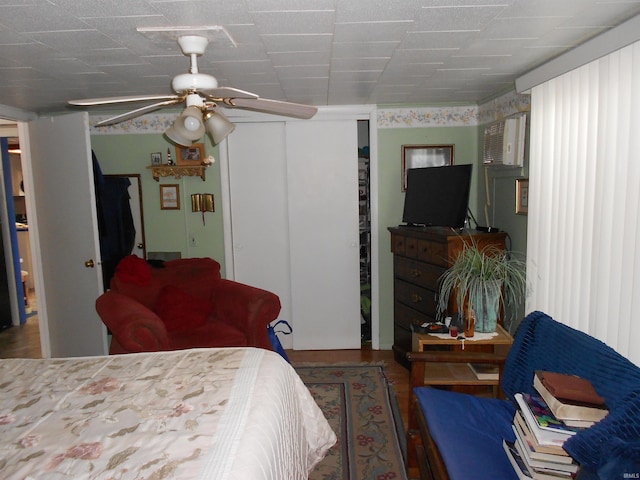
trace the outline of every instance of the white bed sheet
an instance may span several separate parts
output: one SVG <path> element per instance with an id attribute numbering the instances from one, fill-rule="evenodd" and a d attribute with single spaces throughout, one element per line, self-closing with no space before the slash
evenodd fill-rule
<path id="1" fill-rule="evenodd" d="M 304 479 L 335 442 L 336 437 L 307 389 L 293 369 L 275 353 L 255 348 L 225 348 L 82 358 L 33 360 L 23 359 L 0 360 L 0 472 L 4 479 L 245 479 L 249 480 L 272 479 L 292 480 Z"/>

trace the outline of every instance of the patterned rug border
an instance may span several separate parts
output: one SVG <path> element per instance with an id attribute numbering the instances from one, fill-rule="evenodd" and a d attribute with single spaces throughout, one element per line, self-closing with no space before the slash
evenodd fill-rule
<path id="1" fill-rule="evenodd" d="M 380 366 L 384 368 L 389 364 L 383 361 L 371 362 L 337 362 L 333 363 L 329 362 L 298 362 L 292 361 L 291 364 L 294 369 L 298 367 L 304 368 L 313 367 L 331 367 L 335 366 L 344 367 L 356 367 L 369 366 L 376 367 Z"/>
<path id="2" fill-rule="evenodd" d="M 347 369 L 370 368 L 378 371 L 380 377 L 383 394 L 386 398 L 390 412 L 391 420 L 394 424 L 390 427 L 396 432 L 396 446 L 399 450 L 403 466 L 406 459 L 406 434 L 404 425 L 402 419 L 396 392 L 392 381 L 387 376 L 385 368 L 389 363 L 382 361 L 374 362 L 290 362 L 294 368 L 311 369 L 316 368 L 320 369 L 343 368 Z M 403 470 L 398 478 L 405 478 L 406 472 Z M 386 479 L 386 476 L 378 476 L 378 479 Z M 395 476 L 387 478 L 397 478 Z"/>

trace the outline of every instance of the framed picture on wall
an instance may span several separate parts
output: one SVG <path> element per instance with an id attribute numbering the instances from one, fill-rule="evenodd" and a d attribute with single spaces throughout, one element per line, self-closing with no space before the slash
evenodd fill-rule
<path id="1" fill-rule="evenodd" d="M 516 214 L 521 214 L 525 215 L 528 214 L 528 202 L 529 178 L 520 178 L 516 180 Z"/>
<path id="2" fill-rule="evenodd" d="M 186 147 L 180 146 L 176 146 L 176 161 L 177 165 L 186 166 L 194 166 L 201 165 L 205 157 L 204 144 L 200 143 Z"/>
<path id="3" fill-rule="evenodd" d="M 151 153 L 151 165 L 154 166 L 158 166 L 162 164 L 162 156 L 161 152 L 153 152 L 155 153 Z"/>
<path id="4" fill-rule="evenodd" d="M 454 161 L 454 145 L 402 145 L 402 192 L 406 191 L 407 181 L 407 170 L 414 168 L 422 168 L 440 166 L 453 165 Z"/>
<path id="5" fill-rule="evenodd" d="M 160 185 L 160 194 L 161 210 L 180 210 L 179 184 L 168 184 L 166 185 Z"/>

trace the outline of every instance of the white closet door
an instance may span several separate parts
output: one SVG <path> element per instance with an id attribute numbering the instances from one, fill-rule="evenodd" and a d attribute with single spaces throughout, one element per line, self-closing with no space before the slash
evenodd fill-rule
<path id="1" fill-rule="evenodd" d="M 278 122 L 268 123 L 238 123 L 234 133 L 227 138 L 231 223 L 232 253 L 232 272 L 230 277 L 237 281 L 271 291 L 279 296 L 282 306 L 280 317 L 291 321 L 289 266 L 289 254 L 285 143 L 285 124 Z M 285 348 L 290 348 L 291 338 L 280 336 Z"/>
<path id="2" fill-rule="evenodd" d="M 291 273 L 292 311 L 294 323 L 293 349 L 345 349 L 360 348 L 358 187 L 357 122 L 353 120 L 329 121 L 289 122 L 286 130 Z"/>

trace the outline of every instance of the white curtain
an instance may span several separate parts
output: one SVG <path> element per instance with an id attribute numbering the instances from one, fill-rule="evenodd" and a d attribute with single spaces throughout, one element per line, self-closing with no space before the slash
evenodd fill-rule
<path id="1" fill-rule="evenodd" d="M 640 231 L 640 41 L 533 88 L 531 106 L 531 136 L 528 233 L 528 275 L 532 290 L 527 300 L 526 311 L 541 310 L 562 322 L 598 338 L 640 366 Z"/>

